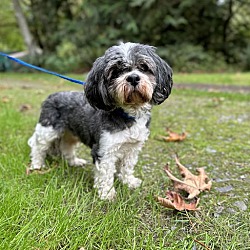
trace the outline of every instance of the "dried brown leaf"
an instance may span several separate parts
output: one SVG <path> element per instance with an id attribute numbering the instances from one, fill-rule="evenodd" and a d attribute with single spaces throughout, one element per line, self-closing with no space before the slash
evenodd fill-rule
<path id="1" fill-rule="evenodd" d="M 10 102 L 10 98 L 8 96 L 4 96 L 1 98 L 1 102 L 4 103 L 9 103 Z"/>
<path id="2" fill-rule="evenodd" d="M 47 169 L 37 170 L 39 169 L 35 170 L 32 170 L 28 168 L 26 168 L 26 175 L 30 175 L 32 172 L 32 174 L 36 174 L 41 175 L 49 173 L 51 170 L 52 172 L 52 167 L 51 169 Z"/>
<path id="3" fill-rule="evenodd" d="M 178 166 L 180 173 L 184 179 L 182 180 L 179 179 L 174 176 L 170 173 L 169 169 L 165 168 L 166 173 L 172 181 L 173 181 L 175 190 L 181 190 L 185 191 L 189 194 L 187 199 L 191 199 L 199 195 L 201 191 L 209 190 L 211 189 L 212 183 L 209 179 L 205 172 L 203 168 L 199 168 L 197 169 L 198 175 L 195 175 L 190 172 L 187 168 L 180 163 L 177 157 L 175 158 L 176 162 L 177 167 Z"/>
<path id="4" fill-rule="evenodd" d="M 20 112 L 24 112 L 32 109 L 32 106 L 29 104 L 22 104 L 19 109 Z"/>
<path id="5" fill-rule="evenodd" d="M 162 139 L 167 142 L 175 142 L 184 141 L 182 140 L 186 139 L 187 134 L 188 133 L 184 132 L 180 134 L 179 134 L 168 129 L 167 128 L 168 136 L 161 136 L 161 140 Z"/>
<path id="6" fill-rule="evenodd" d="M 186 203 L 186 202 L 181 195 L 175 192 L 171 191 L 167 191 L 166 196 L 166 198 L 158 197 L 156 197 L 157 201 L 162 205 L 170 209 L 174 209 L 180 211 L 186 210 L 191 211 L 199 210 L 198 206 L 197 208 L 199 201 L 199 199 L 195 199 L 190 202 L 191 203 Z"/>

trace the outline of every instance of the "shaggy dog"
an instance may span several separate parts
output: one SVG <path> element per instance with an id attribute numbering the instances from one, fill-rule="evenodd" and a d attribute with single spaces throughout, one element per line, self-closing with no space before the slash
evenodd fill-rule
<path id="1" fill-rule="evenodd" d="M 172 71 L 168 64 L 155 53 L 155 48 L 150 46 L 136 43 L 123 43 L 117 46 L 113 46 L 107 50 L 103 56 L 97 59 L 88 75 L 84 88 L 84 92 L 60 92 L 50 95 L 43 103 L 39 120 L 36 126 L 33 136 L 29 139 L 28 143 L 31 148 L 31 170 L 40 169 L 45 166 L 46 155 L 56 152 L 64 157 L 70 166 L 83 166 L 87 161 L 76 157 L 75 152 L 76 143 L 81 142 L 90 147 L 95 166 L 94 177 L 94 186 L 98 191 L 100 198 L 112 200 L 115 196 L 115 190 L 113 186 L 115 175 L 124 183 L 133 188 L 139 187 L 142 181 L 134 176 L 134 167 L 137 162 L 139 153 L 149 134 L 149 128 L 152 106 L 160 104 L 170 95 L 172 86 Z"/>

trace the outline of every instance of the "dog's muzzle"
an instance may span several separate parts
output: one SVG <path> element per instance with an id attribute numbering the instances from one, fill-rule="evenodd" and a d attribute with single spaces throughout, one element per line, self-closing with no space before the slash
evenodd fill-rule
<path id="1" fill-rule="evenodd" d="M 140 82 L 140 76 L 138 74 L 134 73 L 130 75 L 126 78 L 126 81 L 130 83 L 133 87 L 136 87 Z"/>

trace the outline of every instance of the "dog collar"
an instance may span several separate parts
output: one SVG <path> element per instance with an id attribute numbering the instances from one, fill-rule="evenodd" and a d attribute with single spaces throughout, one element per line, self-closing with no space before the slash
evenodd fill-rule
<path id="1" fill-rule="evenodd" d="M 121 108 L 119 108 L 115 110 L 115 113 L 119 115 L 121 117 L 128 121 L 134 121 L 136 120 L 135 116 L 132 116 L 130 115 Z"/>

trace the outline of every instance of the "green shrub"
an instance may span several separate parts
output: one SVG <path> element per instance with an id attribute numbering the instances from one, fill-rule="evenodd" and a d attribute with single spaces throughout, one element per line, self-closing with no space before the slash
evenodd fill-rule
<path id="1" fill-rule="evenodd" d="M 228 70 L 228 67 L 223 59 L 221 55 L 213 53 L 214 52 L 204 51 L 201 46 L 196 46 L 189 44 L 180 44 L 178 45 L 172 45 L 164 47 L 160 47 L 158 50 L 159 55 L 163 57 L 176 71 L 185 72 L 204 72 L 202 71 L 211 72 L 218 72 Z"/>
<path id="2" fill-rule="evenodd" d="M 56 52 L 51 54 L 45 54 L 42 56 L 43 60 L 43 64 L 45 68 L 59 72 L 63 73 L 67 72 L 71 72 L 77 70 L 79 66 L 80 58 L 76 47 L 73 43 L 66 41 L 65 41 L 56 47 Z"/>

